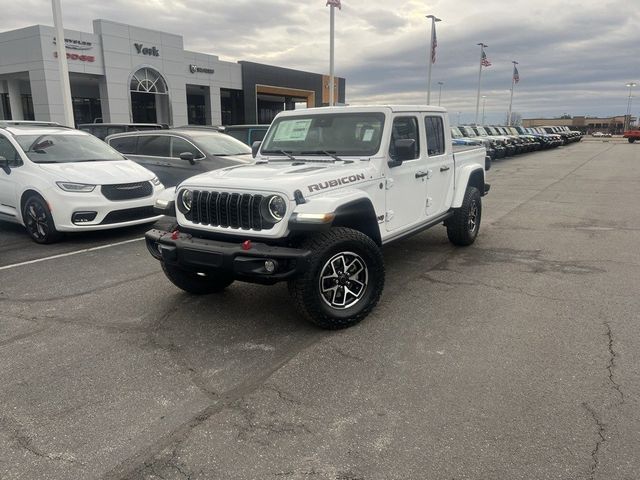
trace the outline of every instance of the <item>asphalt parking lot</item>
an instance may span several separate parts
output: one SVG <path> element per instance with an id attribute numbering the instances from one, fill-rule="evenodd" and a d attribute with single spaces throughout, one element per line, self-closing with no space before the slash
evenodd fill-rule
<path id="1" fill-rule="evenodd" d="M 495 162 L 490 174 L 491 192 L 485 199 L 480 237 L 471 248 L 453 248 L 441 226 L 384 248 L 388 280 L 379 306 L 363 323 L 342 332 L 322 332 L 297 317 L 284 285 L 270 287 L 236 284 L 219 296 L 193 297 L 170 285 L 140 239 L 147 227 L 74 236 L 52 246 L 33 245 L 21 228 L 0 222 L 0 479 L 337 479 L 636 479 L 640 477 L 640 194 L 640 146 L 607 139 L 581 143 Z"/>

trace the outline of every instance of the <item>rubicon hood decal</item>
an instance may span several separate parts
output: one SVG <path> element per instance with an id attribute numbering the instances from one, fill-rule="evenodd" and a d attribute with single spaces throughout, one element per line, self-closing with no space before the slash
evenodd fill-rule
<path id="1" fill-rule="evenodd" d="M 365 180 L 365 174 L 359 172 L 358 174 L 346 176 L 339 178 L 331 180 L 310 185 L 307 186 L 309 192 L 320 191 L 325 189 L 332 188 L 338 186 L 356 182 L 359 180 Z"/>

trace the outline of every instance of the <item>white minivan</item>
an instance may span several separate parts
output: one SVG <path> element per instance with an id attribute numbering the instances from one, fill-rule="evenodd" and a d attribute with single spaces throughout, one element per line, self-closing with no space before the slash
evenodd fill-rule
<path id="1" fill-rule="evenodd" d="M 0 122 L 0 220 L 22 224 L 35 242 L 49 243 L 59 240 L 64 232 L 110 229 L 153 222 L 162 217 L 153 211 L 154 201 L 165 188 L 153 173 L 128 159 L 106 144 L 90 134 L 61 126 Z"/>

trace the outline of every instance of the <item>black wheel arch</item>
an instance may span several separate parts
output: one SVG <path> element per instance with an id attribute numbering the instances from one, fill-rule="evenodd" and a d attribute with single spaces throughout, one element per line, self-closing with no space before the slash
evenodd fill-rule
<path id="1" fill-rule="evenodd" d="M 381 237 L 377 219 L 374 208 L 370 200 L 365 198 L 356 200 L 343 205 L 336 210 L 336 216 L 332 223 L 332 227 L 347 227 L 359 231 L 372 239 L 378 246 L 382 245 Z"/>
<path id="2" fill-rule="evenodd" d="M 477 188 L 482 197 L 485 193 L 485 178 L 483 169 L 480 168 L 473 171 L 470 176 L 468 182 L 467 187 L 473 187 Z"/>

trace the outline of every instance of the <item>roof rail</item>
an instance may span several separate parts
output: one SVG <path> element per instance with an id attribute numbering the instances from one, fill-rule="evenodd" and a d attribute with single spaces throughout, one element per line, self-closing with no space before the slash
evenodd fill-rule
<path id="1" fill-rule="evenodd" d="M 57 122 L 39 121 L 15 120 L 0 120 L 0 128 L 4 128 L 14 126 L 23 126 L 46 127 L 51 127 L 66 128 L 71 129 L 73 128 L 61 124 Z"/>

